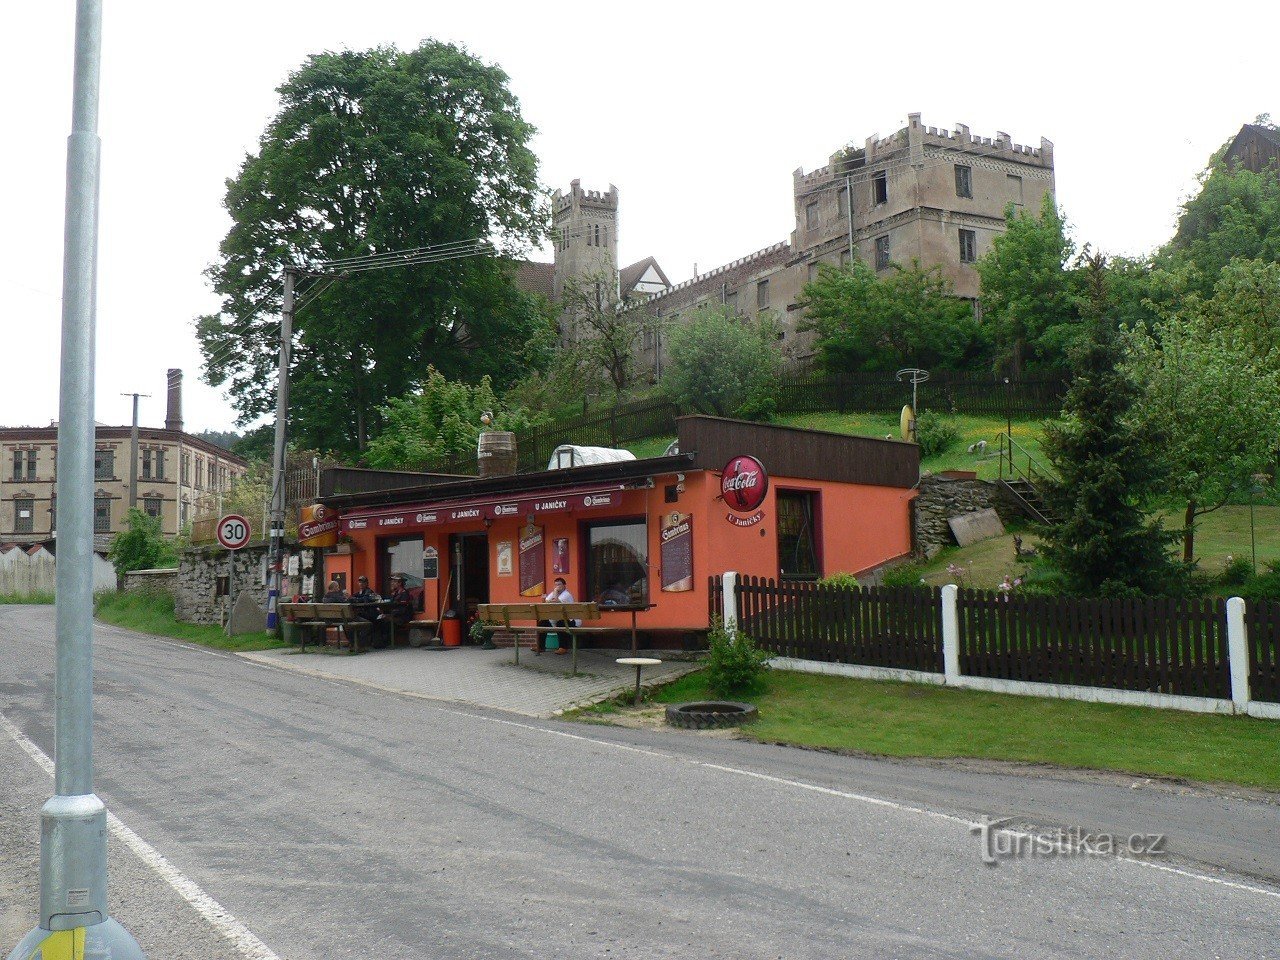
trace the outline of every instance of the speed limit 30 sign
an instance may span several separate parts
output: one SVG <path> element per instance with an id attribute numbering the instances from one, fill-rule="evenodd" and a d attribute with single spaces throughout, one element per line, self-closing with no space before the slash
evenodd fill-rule
<path id="1" fill-rule="evenodd" d="M 228 550 L 237 550 L 245 546 L 250 541 L 250 526 L 247 519 L 239 515 L 232 514 L 221 517 L 217 525 L 217 537 L 220 544 Z"/>

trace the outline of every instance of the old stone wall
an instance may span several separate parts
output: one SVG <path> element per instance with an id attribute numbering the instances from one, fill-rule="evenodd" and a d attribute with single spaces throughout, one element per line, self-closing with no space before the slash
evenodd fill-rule
<path id="1" fill-rule="evenodd" d="M 262 607 L 267 605 L 266 561 L 267 544 L 250 545 L 231 554 L 221 547 L 193 547 L 182 551 L 173 589 L 175 600 L 175 613 L 178 619 L 188 622 L 204 624 L 222 624 L 229 611 L 233 596 L 218 596 L 218 578 L 231 575 L 231 595 L 247 590 Z"/>
<path id="2" fill-rule="evenodd" d="M 991 481 L 955 479 L 937 476 L 927 476 L 921 479 L 918 496 L 914 502 L 915 506 L 914 549 L 928 558 L 934 557 L 943 547 L 956 545 L 948 523 L 949 518 L 988 508 L 994 508 L 1006 524 L 1019 517 L 1018 511 L 1002 491 L 998 483 Z"/>
<path id="3" fill-rule="evenodd" d="M 173 594 L 179 572 L 178 568 L 163 568 L 159 569 L 136 570 L 126 573 L 124 579 L 125 590 L 143 590 Z"/>

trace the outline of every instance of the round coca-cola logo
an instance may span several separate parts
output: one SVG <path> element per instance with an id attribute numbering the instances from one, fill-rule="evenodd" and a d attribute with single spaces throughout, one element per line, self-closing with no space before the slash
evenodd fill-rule
<path id="1" fill-rule="evenodd" d="M 763 465 L 754 457 L 746 455 L 733 457 L 723 468 L 721 480 L 721 495 L 726 504 L 731 510 L 741 513 L 749 513 L 759 508 L 764 502 L 768 488 L 768 475 Z"/>

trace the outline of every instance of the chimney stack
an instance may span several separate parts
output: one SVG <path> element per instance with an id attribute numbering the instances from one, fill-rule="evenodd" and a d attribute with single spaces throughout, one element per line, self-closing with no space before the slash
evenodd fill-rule
<path id="1" fill-rule="evenodd" d="M 181 369 L 168 369 L 167 374 L 167 414 L 165 424 L 165 429 L 179 432 L 183 431 L 182 406 L 182 385 L 183 373 Z"/>

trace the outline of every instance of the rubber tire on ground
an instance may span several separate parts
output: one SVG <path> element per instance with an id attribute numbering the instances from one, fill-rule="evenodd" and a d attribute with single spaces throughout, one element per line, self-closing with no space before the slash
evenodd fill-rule
<path id="1" fill-rule="evenodd" d="M 665 710 L 667 723 L 678 728 L 699 730 L 732 728 L 757 719 L 758 711 L 755 705 L 746 703 L 726 701 L 701 701 L 668 705 Z M 692 707 L 707 707 L 720 706 L 731 708 L 723 712 L 704 712 L 688 710 Z"/>

